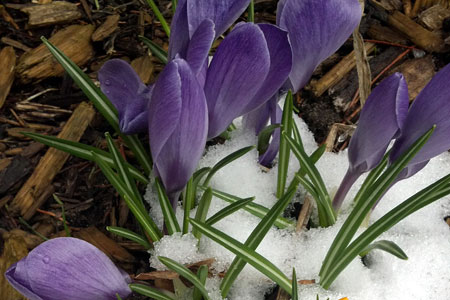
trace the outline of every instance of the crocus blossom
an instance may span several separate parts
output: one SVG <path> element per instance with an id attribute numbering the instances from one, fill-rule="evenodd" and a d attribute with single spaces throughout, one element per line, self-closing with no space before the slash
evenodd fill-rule
<path id="1" fill-rule="evenodd" d="M 351 34 L 358 24 L 361 17 L 361 9 L 358 0 L 305 0 L 301 1 L 295 0 L 282 0 L 278 2 L 277 15 L 277 25 L 288 32 L 289 40 L 292 51 L 292 71 L 290 72 L 289 79 L 284 86 L 285 89 L 290 88 L 295 93 L 305 86 L 309 80 L 315 68 L 324 60 L 338 49 Z M 264 122 L 267 123 L 269 113 L 262 111 L 270 106 L 259 107 L 259 112 L 264 120 L 252 124 Z M 265 165 L 269 161 L 265 159 Z M 273 133 L 277 134 L 279 130 Z M 271 101 L 277 101 L 277 99 Z"/>
<path id="2" fill-rule="evenodd" d="M 333 205 L 336 210 L 339 209 L 348 191 L 355 181 L 364 173 L 369 171 L 377 166 L 382 159 L 391 140 L 399 135 L 404 125 L 405 119 L 408 112 L 409 100 L 407 84 L 403 76 L 399 73 L 395 73 L 382 81 L 372 92 L 368 98 L 361 112 L 358 125 L 351 139 L 348 149 L 349 168 L 333 200 Z"/>
<path id="3" fill-rule="evenodd" d="M 450 148 L 450 65 L 447 65 L 439 72 L 432 79 L 419 94 L 411 106 L 405 121 L 401 134 L 393 146 L 390 156 L 390 162 L 394 161 L 398 158 L 421 136 L 436 124 L 436 128 L 428 141 L 418 153 L 410 162 L 408 166 L 402 171 L 397 180 L 405 179 L 413 175 L 422 169 L 427 164 L 429 160 Z"/>
<path id="4" fill-rule="evenodd" d="M 154 162 L 154 169 L 157 176 L 161 178 L 171 202 L 174 206 L 180 193 L 195 170 L 205 147 L 208 127 L 207 106 L 204 92 L 187 62 L 182 59 L 173 59 L 165 68 L 155 83 L 148 112 L 148 124 L 150 143 L 150 147 Z"/>
<path id="5" fill-rule="evenodd" d="M 151 96 L 152 86 L 146 86 L 139 77 L 132 67 L 125 61 L 118 59 L 112 59 L 104 64 L 98 73 L 98 77 L 101 89 L 116 108 L 119 115 L 119 127 L 121 131 L 126 134 L 132 134 L 146 131 L 147 126 L 147 113 L 148 103 Z"/>
<path id="6" fill-rule="evenodd" d="M 101 251 L 92 245 L 82 240 L 73 238 L 56 238 L 45 242 L 34 249 L 24 258 L 10 267 L 5 273 L 5 277 L 14 288 L 30 300 L 51 300 L 55 299 L 78 300 L 94 299 L 99 300 L 115 300 L 117 293 L 123 300 L 130 295 L 131 291 L 128 285 L 131 281 L 130 277 L 124 272 L 118 269 L 110 259 Z"/>
<path id="7" fill-rule="evenodd" d="M 213 138 L 223 132 L 234 119 L 255 109 L 264 104 L 281 86 L 291 71 L 291 54 L 288 42 L 287 33 L 275 26 L 267 24 L 257 25 L 250 23 L 239 23 L 235 28 L 224 40 L 218 48 L 206 75 L 205 92 L 208 105 L 209 117 L 209 125 L 208 138 Z"/>

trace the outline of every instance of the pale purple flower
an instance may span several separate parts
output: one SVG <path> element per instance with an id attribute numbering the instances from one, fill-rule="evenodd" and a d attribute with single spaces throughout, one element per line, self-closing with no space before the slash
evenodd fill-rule
<path id="1" fill-rule="evenodd" d="M 398 158 L 418 139 L 436 124 L 436 128 L 428 141 L 408 165 L 399 175 L 397 180 L 405 179 L 415 174 L 423 168 L 428 162 L 432 158 L 449 149 L 450 149 L 450 63 L 436 74 L 430 82 L 425 87 L 416 98 L 410 108 L 403 127 L 401 134 L 396 141 L 392 149 L 390 156 L 390 162 L 394 161 Z"/>
<path id="2" fill-rule="evenodd" d="M 157 176 L 161 178 L 169 198 L 174 206 L 180 193 L 195 170 L 204 150 L 208 128 L 207 106 L 204 92 L 188 63 L 182 59 L 173 59 L 165 68 L 155 83 L 148 111 L 148 126 L 150 142 L 150 147 L 154 163 L 154 170 Z"/>
<path id="3" fill-rule="evenodd" d="M 130 295 L 131 291 L 128 285 L 132 281 L 126 272 L 119 270 L 110 259 L 101 251 L 92 245 L 82 240 L 73 238 L 56 238 L 47 241 L 35 248 L 24 258 L 10 267 L 5 273 L 5 277 L 14 288 L 30 300 L 53 300 L 57 299 L 74 300 L 84 300 L 88 299 L 103 300 L 116 300 L 118 293 L 123 300 Z"/>
<path id="4" fill-rule="evenodd" d="M 353 184 L 362 174 L 371 170 L 377 166 L 382 159 L 391 140 L 395 138 L 402 132 L 408 111 L 409 100 L 407 84 L 403 76 L 399 73 L 395 73 L 382 81 L 372 92 L 364 105 L 360 115 L 358 125 L 350 141 L 348 149 L 349 168 L 333 200 L 333 206 L 337 211 L 340 207 L 346 195 Z"/>

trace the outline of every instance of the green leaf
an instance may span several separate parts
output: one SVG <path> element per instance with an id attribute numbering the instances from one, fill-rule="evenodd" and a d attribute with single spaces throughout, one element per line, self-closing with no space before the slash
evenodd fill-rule
<path id="1" fill-rule="evenodd" d="M 423 189 L 406 200 L 394 208 L 374 223 L 348 246 L 340 255 L 336 261 L 336 263 L 331 266 L 327 273 L 323 273 L 320 284 L 327 289 L 348 264 L 372 242 L 382 234 L 413 213 L 439 199 L 450 194 L 450 175 L 447 175 L 436 182 Z"/>
<path id="2" fill-rule="evenodd" d="M 168 37 L 170 37 L 170 28 L 168 24 L 165 19 L 161 13 L 159 9 L 153 0 L 147 0 L 147 2 L 155 15 L 161 24 L 161 25 L 167 36 Z"/>
<path id="3" fill-rule="evenodd" d="M 277 218 L 284 210 L 290 202 L 292 198 L 295 193 L 295 190 L 288 190 L 275 204 L 269 211 L 255 228 L 247 239 L 245 243 L 246 246 L 253 250 L 257 248 L 272 226 Z M 246 261 L 239 257 L 236 257 L 231 264 L 221 284 L 221 293 L 224 298 L 228 295 L 229 290 L 239 274 L 245 266 Z M 290 283 L 287 292 L 291 293 L 291 285 Z"/>
<path id="4" fill-rule="evenodd" d="M 255 216 L 261 218 L 261 219 L 268 213 L 269 209 L 261 205 L 251 202 L 246 205 L 243 209 Z M 223 200 L 229 203 L 234 203 L 243 200 L 243 199 L 221 191 L 214 189 L 212 189 L 213 196 Z M 283 229 L 289 227 L 295 226 L 295 222 L 279 216 L 276 220 L 274 224 L 277 228 Z M 199 186 L 199 189 L 206 190 L 206 187 L 202 186 Z"/>
<path id="5" fill-rule="evenodd" d="M 321 206 L 322 210 L 319 210 L 319 217 L 321 221 L 321 226 L 325 227 L 333 225 L 336 221 L 336 218 L 334 210 L 331 204 L 331 200 L 323 180 L 313 162 L 301 146 L 290 137 L 283 133 L 282 134 L 282 140 L 286 140 L 292 151 L 299 161 L 301 166 L 305 171 L 314 187 L 317 194 L 317 199 L 316 199 L 319 209 Z"/>
<path id="6" fill-rule="evenodd" d="M 293 135 L 294 139 L 299 145 L 303 150 L 304 148 L 300 133 L 296 123 L 294 121 L 293 123 Z M 326 147 L 326 145 L 324 144 L 320 147 L 323 147 L 323 151 L 325 151 Z"/>
<path id="7" fill-rule="evenodd" d="M 235 254 L 244 261 L 249 264 L 276 283 L 287 292 L 291 295 L 291 282 L 275 265 L 252 249 L 220 231 L 208 225 L 191 219 L 190 221 L 193 226 L 203 234 Z"/>
<path id="8" fill-rule="evenodd" d="M 116 296 L 117 300 L 122 300 L 122 299 L 118 293 L 116 293 Z"/>
<path id="9" fill-rule="evenodd" d="M 347 246 L 353 238 L 356 232 L 363 221 L 367 214 L 375 204 L 391 185 L 395 180 L 400 172 L 406 167 L 409 162 L 420 150 L 432 134 L 436 126 L 434 126 L 423 135 L 400 157 L 391 165 L 386 170 L 366 191 L 361 197 L 366 201 L 358 201 L 336 236 L 332 244 L 322 265 L 319 275 L 321 278 L 321 285 L 324 287 L 329 285 L 330 270 L 338 261 Z M 322 278 L 328 278 L 326 279 L 322 285 Z"/>
<path id="10" fill-rule="evenodd" d="M 248 8 L 248 22 L 254 22 L 254 0 L 251 0 Z"/>
<path id="11" fill-rule="evenodd" d="M 203 296 L 205 300 L 210 300 L 210 298 L 208 294 L 208 292 L 205 287 L 196 275 L 189 270 L 189 269 L 175 261 L 169 258 L 160 256 L 157 258 L 168 268 L 173 271 L 177 273 L 193 284 L 201 293 Z"/>
<path id="12" fill-rule="evenodd" d="M 257 150 L 259 155 L 260 155 L 264 154 L 267 150 L 269 146 L 269 143 L 271 136 L 275 129 L 279 128 L 281 124 L 273 124 L 266 127 L 259 133 L 258 138 Z"/>
<path id="13" fill-rule="evenodd" d="M 164 223 L 166 227 L 169 234 L 170 235 L 171 235 L 177 232 L 181 232 L 180 227 L 176 218 L 174 210 L 170 201 L 168 198 L 164 188 L 159 178 L 156 178 L 155 183 L 156 188 L 157 190 L 159 201 L 164 218 Z"/>
<path id="14" fill-rule="evenodd" d="M 215 164 L 211 169 L 207 177 L 204 182 L 205 186 L 209 185 L 209 182 L 216 172 L 230 163 L 244 155 L 256 147 L 254 146 L 249 146 L 238 150 L 230 154 Z"/>
<path id="15" fill-rule="evenodd" d="M 68 153 L 77 157 L 91 161 L 95 161 L 94 160 L 92 153 L 93 152 L 97 154 L 98 158 L 111 167 L 115 167 L 111 154 L 107 152 L 97 148 L 81 143 L 58 138 L 53 136 L 48 136 L 35 133 L 27 132 L 23 132 L 22 134 L 34 140 L 46 145 Z M 145 184 L 148 184 L 148 178 L 131 165 L 126 163 L 130 173 L 135 179 Z"/>
<path id="16" fill-rule="evenodd" d="M 195 205 L 195 200 L 197 192 L 197 188 L 199 183 L 204 176 L 212 169 L 208 167 L 204 167 L 196 171 L 188 182 L 185 191 L 183 199 L 184 214 L 183 221 L 183 234 L 186 234 L 188 232 L 189 222 L 189 217 L 191 209 L 193 209 Z"/>
<path id="17" fill-rule="evenodd" d="M 204 222 L 207 216 L 208 211 L 211 203 L 212 197 L 212 192 L 211 188 L 207 188 L 202 197 L 199 203 L 199 205 L 196 212 L 195 219 L 196 220 L 202 222 Z M 194 229 L 193 229 L 192 233 L 199 241 L 201 237 L 201 233 Z"/>
<path id="18" fill-rule="evenodd" d="M 247 198 L 239 200 L 233 203 L 222 209 L 212 216 L 206 221 L 206 224 L 211 225 L 212 225 L 216 223 L 222 219 L 230 215 L 244 207 L 249 203 L 255 199 L 254 197 L 249 197 L 251 198 Z"/>
<path id="19" fill-rule="evenodd" d="M 137 293 L 152 298 L 150 299 L 161 300 L 175 300 L 175 298 L 169 296 L 154 288 L 142 284 L 132 283 L 133 284 L 129 284 L 129 286 L 132 291 Z"/>
<path id="20" fill-rule="evenodd" d="M 120 135 L 125 143 L 132 151 L 147 175 L 149 174 L 152 168 L 152 163 L 151 159 L 138 139 L 137 136 L 125 135 L 120 132 L 117 111 L 109 100 L 84 72 L 61 51 L 53 45 L 45 38 L 41 37 L 42 40 L 54 57 L 71 77 L 77 85 L 92 102 L 97 109 L 118 134 Z"/>
<path id="21" fill-rule="evenodd" d="M 155 43 L 151 40 L 143 36 L 139 36 L 139 39 L 148 47 L 152 54 L 160 60 L 163 64 L 167 64 L 168 62 L 168 55 L 166 51 L 157 44 Z"/>
<path id="22" fill-rule="evenodd" d="M 98 165 L 107 179 L 121 196 L 125 201 L 127 205 L 141 226 L 154 242 L 159 241 L 162 235 L 157 226 L 150 217 L 147 211 L 134 200 L 133 199 L 123 181 L 120 180 L 118 175 L 94 153 L 92 153 L 95 161 Z"/>
<path id="23" fill-rule="evenodd" d="M 200 281 L 203 284 L 201 285 L 205 285 L 207 276 L 208 276 L 208 266 L 206 265 L 201 265 L 198 270 L 197 272 L 197 276 Z M 197 288 L 195 286 L 193 294 L 193 300 L 202 300 L 202 296 L 201 291 Z"/>
<path id="24" fill-rule="evenodd" d="M 391 241 L 385 240 L 381 240 L 379 241 L 378 241 L 368 245 L 359 255 L 362 257 L 367 255 L 371 251 L 376 249 L 384 251 L 399 258 L 403 260 L 407 260 L 408 258 L 406 254 L 398 245 Z"/>
<path id="25" fill-rule="evenodd" d="M 114 233 L 114 234 L 127 239 L 135 242 L 141 245 L 145 248 L 147 249 L 151 249 L 153 247 L 152 246 L 145 238 L 138 234 L 130 230 L 120 227 L 111 226 L 107 226 L 106 229 L 110 232 Z"/>
<path id="26" fill-rule="evenodd" d="M 285 139 L 280 137 L 279 157 L 278 166 L 277 189 L 276 196 L 280 199 L 283 195 L 285 191 L 290 154 L 290 148 L 288 144 Z M 281 134 L 286 134 L 284 135 L 290 136 L 292 132 L 293 122 L 293 117 L 292 119 L 293 111 L 293 100 L 292 91 L 289 91 L 286 97 L 283 109 L 282 121 Z"/>
<path id="27" fill-rule="evenodd" d="M 56 202 L 61 206 L 61 213 L 63 221 L 63 225 L 66 233 L 66 237 L 71 237 L 71 233 L 66 221 L 65 211 L 64 206 L 64 204 L 59 198 L 56 194 L 53 194 L 53 197 Z"/>
<path id="28" fill-rule="evenodd" d="M 292 300 L 298 300 L 298 286 L 296 274 L 295 268 L 293 268 L 292 281 Z"/>
<path id="29" fill-rule="evenodd" d="M 173 14 L 175 14 L 178 3 L 178 0 L 172 0 L 172 6 Z"/>

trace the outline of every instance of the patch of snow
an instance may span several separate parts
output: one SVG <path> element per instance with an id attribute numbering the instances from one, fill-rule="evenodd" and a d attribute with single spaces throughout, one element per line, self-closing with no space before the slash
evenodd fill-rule
<path id="1" fill-rule="evenodd" d="M 355 259 L 339 276 L 328 291 L 324 290 L 317 284 L 299 286 L 299 299 L 315 300 L 317 295 L 322 299 L 336 300 L 345 297 L 354 300 L 450 299 L 450 228 L 442 219 L 450 213 L 450 198 L 446 197 L 424 208 L 401 222 L 385 233 L 380 238 L 394 241 L 405 251 L 410 260 L 404 261 L 384 252 L 375 250 L 367 256 L 369 267 L 365 266 L 359 258 Z M 362 183 L 363 177 L 353 187 L 346 199 L 336 225 L 328 228 L 316 228 L 298 233 L 294 232 L 290 229 L 281 230 L 273 227 L 257 249 L 259 253 L 268 259 L 290 277 L 294 266 L 299 280 L 319 279 L 318 274 L 323 259 L 336 234 L 347 216 L 351 207 L 351 200 Z M 213 188 L 241 197 L 256 196 L 255 202 L 270 208 L 276 203 L 277 167 L 265 172 L 257 164 L 257 151 L 253 150 L 216 173 L 210 183 Z M 199 247 L 193 235 L 177 235 L 166 237 L 156 244 L 150 263 L 152 267 L 163 269 L 162 265 L 157 261 L 156 256 L 160 255 L 167 256 L 182 263 L 191 263 L 207 258 L 214 257 L 217 261 L 212 265 L 216 272 L 226 271 L 235 255 L 206 237 L 202 237 Z M 375 221 L 419 190 L 450 172 L 450 155 L 445 153 L 430 161 L 427 167 L 416 175 L 395 185 L 384 197 L 372 214 L 371 222 Z M 264 299 L 264 294 L 275 286 L 271 281 L 248 264 L 235 282 L 228 296 L 229 300 L 255 300 Z M 240 129 L 240 121 L 236 121 L 238 129 L 232 132 L 232 138 L 223 144 L 208 148 L 198 167 L 211 166 L 230 153 L 244 147 L 256 144 L 256 138 L 250 132 Z M 215 227 L 243 243 L 261 219 L 241 210 L 215 224 Z M 331 194 L 337 189 L 348 165 L 346 152 L 338 154 L 325 153 L 317 165 Z M 312 135 L 301 120 L 296 120 L 308 154 L 317 148 Z M 213 299 L 221 299 L 219 288 L 221 280 L 217 277 L 208 278 L 206 285 Z M 157 199 L 148 192 L 145 197 L 152 205 L 151 215 L 162 225 L 162 217 Z M 228 205 L 223 200 L 213 197 L 208 217 Z M 289 179 L 300 167 L 295 157 L 291 153 L 291 162 L 289 168 Z M 180 206 L 177 211 L 177 218 L 181 221 L 183 212 Z M 302 201 L 303 190 L 296 197 L 295 201 Z M 193 209 L 191 216 L 196 215 Z"/>

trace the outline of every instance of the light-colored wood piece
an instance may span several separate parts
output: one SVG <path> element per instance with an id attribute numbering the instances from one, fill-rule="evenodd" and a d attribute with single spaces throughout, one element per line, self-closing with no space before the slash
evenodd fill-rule
<path id="1" fill-rule="evenodd" d="M 73 3 L 62 1 L 55 1 L 47 4 L 35 5 L 27 7 L 21 9 L 21 11 L 29 15 L 28 26 L 31 27 L 38 27 L 51 25 L 56 24 L 64 23 L 68 23 L 74 20 L 81 18 L 82 14 L 78 9 L 77 5 Z"/>
<path id="2" fill-rule="evenodd" d="M 106 19 L 104 23 L 98 27 L 92 35 L 92 41 L 100 41 L 111 35 L 118 27 L 118 24 L 120 17 L 119 15 L 111 15 L 106 18 Z"/>
<path id="3" fill-rule="evenodd" d="M 3 48 L 0 52 L 0 109 L 4 104 L 14 80 L 15 69 L 16 63 L 16 59 L 15 52 L 13 48 L 8 46 Z"/>
<path id="4" fill-rule="evenodd" d="M 73 25 L 59 31 L 48 40 L 58 48 L 76 64 L 80 67 L 92 58 L 94 53 L 91 42 L 91 36 L 94 29 L 94 25 Z M 41 45 L 26 53 L 19 60 L 16 70 L 19 77 L 23 83 L 28 83 L 35 80 L 39 81 L 52 76 L 60 76 L 64 74 L 64 70 L 52 55 L 45 45 Z"/>
<path id="5" fill-rule="evenodd" d="M 137 73 L 143 82 L 146 84 L 150 83 L 151 80 L 153 75 L 154 70 L 154 66 L 151 60 L 150 56 L 144 56 L 137 58 L 130 63 L 133 68 Z"/>
<path id="6" fill-rule="evenodd" d="M 311 198 L 308 196 L 306 196 L 303 203 L 301 211 L 300 211 L 296 226 L 296 232 L 300 232 L 306 225 L 308 222 L 312 211 L 312 207 Z"/>
<path id="7" fill-rule="evenodd" d="M 356 63 L 354 50 L 346 56 L 327 73 L 321 78 L 317 81 L 311 84 L 312 89 L 316 97 L 320 97 L 323 93 L 336 84 L 355 67 Z M 364 47 L 368 55 L 375 49 L 375 44 L 371 43 L 365 43 Z"/>
<path id="8" fill-rule="evenodd" d="M 450 17 L 450 9 L 448 9 L 439 4 L 437 4 L 427 9 L 421 13 L 419 14 L 418 19 L 420 23 L 430 30 L 434 31 L 439 30 L 442 28 L 443 20 Z"/>
<path id="9" fill-rule="evenodd" d="M 34 214 L 36 209 L 40 207 L 46 199 L 42 199 L 41 195 L 43 195 L 50 185 L 56 175 L 62 167 L 68 158 L 70 154 L 52 148 L 51 147 L 41 159 L 31 176 L 19 191 L 12 202 L 10 207 L 12 211 L 19 213 L 26 219 L 31 218 Z M 58 136 L 60 138 L 73 141 L 78 141 L 95 115 L 95 111 L 91 105 L 83 102 L 76 108 Z"/>

